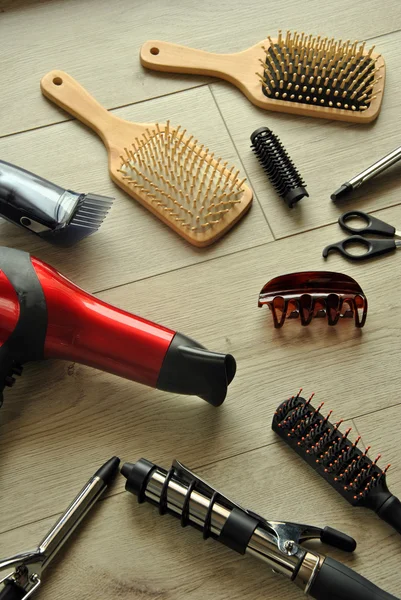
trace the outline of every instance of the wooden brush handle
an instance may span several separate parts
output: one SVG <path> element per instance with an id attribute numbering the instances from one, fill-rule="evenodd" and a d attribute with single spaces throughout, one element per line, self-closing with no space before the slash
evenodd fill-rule
<path id="1" fill-rule="evenodd" d="M 237 60 L 240 60 L 242 53 L 234 54 L 216 54 L 171 43 L 155 40 L 151 40 L 144 43 L 140 53 L 141 64 L 147 68 L 160 71 L 182 73 L 195 73 L 219 77 L 230 80 L 235 79 L 235 68 Z"/>
<path id="2" fill-rule="evenodd" d="M 48 98 L 65 110 L 97 132 L 100 137 L 104 140 L 109 137 L 115 122 L 116 118 L 97 102 L 79 83 L 66 73 L 57 69 L 46 74 L 42 79 L 40 84 L 42 93 Z"/>

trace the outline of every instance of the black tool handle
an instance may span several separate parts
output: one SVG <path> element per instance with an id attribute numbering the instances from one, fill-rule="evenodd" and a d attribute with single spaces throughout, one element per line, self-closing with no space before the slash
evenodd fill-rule
<path id="1" fill-rule="evenodd" d="M 309 595 L 317 600 L 399 600 L 394 596 L 386 592 L 375 585 L 371 582 L 343 564 L 331 558 L 326 558 L 323 563 L 309 591 Z"/>
<path id="2" fill-rule="evenodd" d="M 394 528 L 397 532 L 401 534 L 401 502 L 396 496 L 392 495 L 384 503 L 377 512 L 378 516 Z"/>
<path id="3" fill-rule="evenodd" d="M 15 583 L 10 581 L 6 583 L 4 587 L 0 592 L 0 600 L 22 600 L 26 594 L 26 591 Z"/>
<path id="4" fill-rule="evenodd" d="M 396 250 L 397 246 L 394 240 L 380 239 L 377 240 L 373 239 L 367 239 L 359 235 L 353 235 L 346 239 L 334 244 L 332 244 L 324 248 L 323 253 L 323 257 L 326 258 L 331 251 L 336 251 L 338 252 L 350 260 L 359 261 L 376 257 Z M 347 246 L 356 244 L 366 248 L 366 252 L 358 255 L 352 254 L 347 250 Z"/>
<path id="5" fill-rule="evenodd" d="M 361 235 L 365 234 L 380 235 L 384 237 L 394 237 L 396 230 L 393 226 L 364 212 L 356 210 L 349 211 L 340 216 L 338 222 L 342 228 L 344 230 L 352 234 L 357 234 Z M 347 221 L 356 217 L 362 219 L 365 223 L 365 225 L 361 227 L 353 227 L 347 224 Z"/>

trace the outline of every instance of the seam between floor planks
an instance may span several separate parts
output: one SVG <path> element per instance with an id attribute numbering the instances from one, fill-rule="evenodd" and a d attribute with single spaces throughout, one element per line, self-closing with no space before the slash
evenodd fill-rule
<path id="1" fill-rule="evenodd" d="M 304 230 L 293 233 L 287 236 L 279 237 L 272 240 L 230 252 L 217 256 L 212 257 L 198 262 L 182 266 L 147 276 L 122 283 L 122 284 L 96 290 L 90 293 L 95 294 L 99 294 L 139 282 L 149 280 L 153 278 L 193 267 L 197 265 L 205 264 L 214 261 L 227 257 L 232 256 L 258 248 L 262 248 L 270 244 L 302 235 L 334 225 L 338 220 L 336 220 Z M 401 199 L 400 202 L 384 207 L 379 208 L 375 210 L 369 211 L 369 214 L 375 213 L 387 210 L 401 205 Z M 235 149 L 238 155 L 238 151 L 234 144 Z M 270 225 L 267 220 L 270 229 Z"/>
<path id="2" fill-rule="evenodd" d="M 134 106 L 158 99 L 165 98 L 197 89 L 205 87 L 210 87 L 210 83 L 203 83 L 192 87 L 163 94 L 156 95 L 152 98 L 148 98 L 134 102 L 126 103 L 121 105 L 117 105 L 107 109 L 110 112 L 117 110 Z M 0 139 L 8 138 L 17 135 L 29 132 L 39 131 L 43 129 L 64 123 L 75 121 L 79 121 L 79 119 L 72 117 L 67 117 L 66 119 L 54 121 L 54 122 L 35 127 L 18 130 L 7 134 L 0 134 Z M 213 78 L 212 82 L 219 80 Z"/>
<path id="3" fill-rule="evenodd" d="M 219 107 L 212 91 L 211 83 L 219 83 L 220 78 L 209 77 L 209 81 L 183 89 L 177 90 L 164 94 L 158 94 L 149 98 L 142 99 L 135 102 L 131 102 L 113 106 L 106 110 L 112 111 L 147 102 L 155 99 L 167 97 L 186 92 L 193 89 L 196 89 L 208 86 L 212 92 L 213 98 L 217 106 Z M 0 134 L 0 139 L 27 132 L 30 132 L 42 129 L 65 122 L 77 120 L 78 119 L 67 117 L 62 120 L 57 120 L 47 124 L 36 127 L 28 128 L 15 131 L 5 134 Z M 364 41 L 379 40 L 384 37 L 395 34 L 401 31 L 401 27 L 379 35 L 364 38 Z M 226 125 L 226 122 L 219 108 L 219 111 L 224 122 Z M 0 9 L 1 7 L 1 1 L 0 3 Z M 195 78 L 198 75 L 194 75 Z"/>
<path id="4" fill-rule="evenodd" d="M 223 463 L 229 460 L 255 452 L 272 446 L 283 445 L 283 442 L 280 438 L 269 443 L 240 452 L 231 454 L 217 460 L 200 464 L 190 465 L 190 468 L 195 472 L 208 467 Z M 346 424 L 351 423 L 354 431 L 361 436 L 362 445 L 368 446 L 364 441 L 364 436 L 358 428 L 356 421 L 358 418 L 379 413 L 385 410 L 391 410 L 391 409 L 401 405 L 401 401 L 393 405 L 365 413 L 363 413 L 350 417 L 345 420 Z M 5 534 L 36 524 L 51 518 L 56 518 L 60 516 L 61 512 L 56 512 L 34 520 L 26 522 L 19 526 L 4 530 L 0 532 L 0 537 Z M 126 490 L 121 490 L 113 493 L 109 493 L 102 498 L 98 501 L 105 501 L 111 498 L 117 497 L 125 494 Z"/>
<path id="5" fill-rule="evenodd" d="M 227 133 L 232 143 L 241 163 L 241 167 L 246 176 L 248 181 L 251 182 L 251 179 L 249 175 L 233 137 L 231 133 L 228 125 L 225 119 L 222 111 L 215 97 L 212 86 L 208 84 L 209 89 L 221 118 L 226 128 Z M 269 222 L 266 214 L 263 208 L 262 204 L 259 200 L 256 192 L 251 184 L 253 191 L 253 197 L 258 203 L 274 241 L 277 239 Z"/>

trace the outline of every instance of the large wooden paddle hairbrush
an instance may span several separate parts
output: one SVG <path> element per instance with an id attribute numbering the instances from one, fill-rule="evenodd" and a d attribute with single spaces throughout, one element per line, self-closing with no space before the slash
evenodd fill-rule
<path id="1" fill-rule="evenodd" d="M 109 173 L 114 182 L 190 243 L 196 246 L 206 246 L 214 242 L 230 229 L 248 210 L 252 201 L 252 191 L 238 177 L 239 173 L 220 158 L 216 159 L 212 153 L 191 136 L 186 136 L 186 130 L 166 124 L 149 123 L 145 124 L 132 123 L 117 117 L 103 107 L 76 81 L 66 73 L 57 70 L 46 74 L 41 81 L 41 90 L 44 95 L 90 127 L 101 137 L 108 151 Z"/>
<path id="2" fill-rule="evenodd" d="M 364 43 L 337 40 L 288 31 L 284 37 L 280 31 L 276 40 L 271 37 L 242 52 L 230 54 L 217 54 L 160 41 L 148 41 L 142 46 L 140 54 L 141 63 L 147 68 L 160 71 L 203 74 L 228 80 L 240 89 L 253 104 L 265 109 L 314 117 L 366 123 L 375 119 L 380 111 L 385 77 L 385 67 L 383 57 L 373 53 L 374 47 L 366 51 Z"/>

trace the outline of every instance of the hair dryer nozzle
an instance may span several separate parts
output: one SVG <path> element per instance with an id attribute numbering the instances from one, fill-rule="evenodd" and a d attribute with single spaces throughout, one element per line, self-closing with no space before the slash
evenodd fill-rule
<path id="1" fill-rule="evenodd" d="M 159 375 L 156 388 L 175 393 L 198 396 L 214 406 L 220 406 L 225 399 L 228 386 L 234 378 L 236 371 L 236 361 L 232 355 L 213 352 L 206 349 L 196 341 L 182 334 L 177 332 L 172 340 L 164 359 Z"/>

